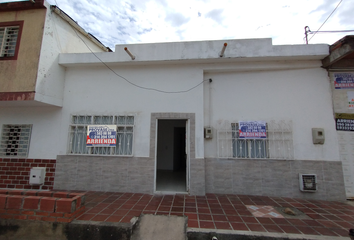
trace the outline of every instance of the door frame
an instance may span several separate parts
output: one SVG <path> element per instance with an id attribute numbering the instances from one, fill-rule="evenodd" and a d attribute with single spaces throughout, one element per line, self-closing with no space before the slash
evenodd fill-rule
<path id="1" fill-rule="evenodd" d="M 195 139 L 195 113 L 151 113 L 151 124 L 150 137 L 151 135 L 150 144 L 150 156 L 154 161 L 154 176 L 153 189 L 153 193 L 158 194 L 164 194 L 168 193 L 170 194 L 174 192 L 166 192 L 156 191 L 157 155 L 157 146 L 158 124 L 158 120 L 186 120 L 186 149 L 187 153 L 186 166 L 186 192 L 181 192 L 185 194 L 189 194 L 190 190 L 190 161 L 195 158 L 195 145 L 194 147 Z"/>

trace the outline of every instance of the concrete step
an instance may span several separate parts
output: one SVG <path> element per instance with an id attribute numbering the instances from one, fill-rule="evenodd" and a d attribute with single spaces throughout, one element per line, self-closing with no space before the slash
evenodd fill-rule
<path id="1" fill-rule="evenodd" d="M 132 233 L 131 240 L 187 240 L 186 234 L 187 226 L 187 217 L 172 216 L 154 215 L 141 215 L 141 216 L 135 226 Z"/>

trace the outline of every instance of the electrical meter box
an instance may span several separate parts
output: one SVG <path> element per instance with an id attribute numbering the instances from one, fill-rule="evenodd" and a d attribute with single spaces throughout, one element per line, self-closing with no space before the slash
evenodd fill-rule
<path id="1" fill-rule="evenodd" d="M 205 127 L 204 130 L 204 138 L 208 139 L 212 139 L 213 136 L 212 129 L 211 127 Z"/>
<path id="2" fill-rule="evenodd" d="M 325 140 L 325 136 L 324 129 L 322 128 L 312 128 L 312 134 L 313 140 L 313 144 L 324 144 Z"/>
<path id="3" fill-rule="evenodd" d="M 31 185 L 39 185 L 44 184 L 46 168 L 44 167 L 34 167 L 30 170 L 30 174 L 29 183 Z"/>

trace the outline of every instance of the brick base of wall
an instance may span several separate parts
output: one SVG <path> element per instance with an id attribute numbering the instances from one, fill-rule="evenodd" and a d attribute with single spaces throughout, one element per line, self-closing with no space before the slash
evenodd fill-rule
<path id="1" fill-rule="evenodd" d="M 51 190 L 53 189 L 55 172 L 56 164 L 56 160 L 48 159 L 24 159 L 4 158 L 0 158 L 0 188 L 30 189 L 36 189 Z M 29 180 L 30 170 L 34 167 L 46 167 L 46 172 L 44 185 L 41 187 L 37 185 L 30 185 Z"/>
<path id="2" fill-rule="evenodd" d="M 85 195 L 82 193 L 54 192 L 48 191 L 4 190 L 0 190 L 0 218 L 5 219 L 31 220 L 55 222 L 65 222 L 69 223 L 85 210 Z"/>

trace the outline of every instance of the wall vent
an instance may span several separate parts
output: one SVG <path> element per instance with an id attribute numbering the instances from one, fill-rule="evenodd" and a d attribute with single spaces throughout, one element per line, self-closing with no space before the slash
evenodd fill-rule
<path id="1" fill-rule="evenodd" d="M 317 189 L 317 179 L 316 174 L 299 174 L 299 179 L 300 191 L 307 192 L 315 192 Z"/>

